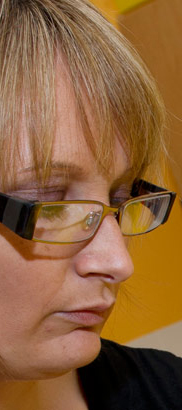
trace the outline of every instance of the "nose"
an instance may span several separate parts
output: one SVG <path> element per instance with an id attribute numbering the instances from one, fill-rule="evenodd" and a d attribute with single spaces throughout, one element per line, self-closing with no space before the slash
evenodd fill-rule
<path id="1" fill-rule="evenodd" d="M 82 276 L 97 276 L 107 282 L 118 283 L 127 280 L 132 274 L 134 269 L 132 261 L 127 249 L 125 241 L 123 237 L 119 226 L 114 216 L 112 215 L 107 215 L 104 219 L 99 229 L 93 238 L 79 253 L 76 265 L 77 273 Z"/>

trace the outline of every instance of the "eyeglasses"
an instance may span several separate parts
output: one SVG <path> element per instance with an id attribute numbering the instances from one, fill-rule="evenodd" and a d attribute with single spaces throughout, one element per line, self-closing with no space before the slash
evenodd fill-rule
<path id="1" fill-rule="evenodd" d="M 38 242 L 54 244 L 71 244 L 80 242 L 91 239 L 94 236 L 106 215 L 113 215 L 116 219 L 124 236 L 131 236 L 143 234 L 153 230 L 167 221 L 176 196 L 174 192 L 170 191 L 149 183 L 143 180 L 139 180 L 134 182 L 131 193 L 131 198 L 117 207 L 108 206 L 101 202 L 92 200 L 83 200 L 52 202 L 39 202 L 24 200 L 0 193 L 0 222 L 20 237 Z"/>

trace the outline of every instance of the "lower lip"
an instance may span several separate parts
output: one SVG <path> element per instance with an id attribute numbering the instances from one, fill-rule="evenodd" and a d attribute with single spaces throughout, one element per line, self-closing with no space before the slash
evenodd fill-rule
<path id="1" fill-rule="evenodd" d="M 103 313 L 101 313 L 90 311 L 74 311 L 70 312 L 55 312 L 54 316 L 79 325 L 88 326 L 92 326 L 103 322 L 104 321 L 104 317 Z"/>

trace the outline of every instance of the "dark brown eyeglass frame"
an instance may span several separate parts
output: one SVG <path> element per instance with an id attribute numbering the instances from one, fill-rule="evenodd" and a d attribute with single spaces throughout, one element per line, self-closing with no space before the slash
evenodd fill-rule
<path id="1" fill-rule="evenodd" d="M 0 222 L 16 234 L 22 238 L 39 242 L 54 244 L 62 244 L 59 242 L 54 242 L 41 240 L 33 238 L 36 221 L 41 208 L 44 205 L 52 205 L 78 203 L 86 203 L 101 204 L 103 208 L 103 212 L 98 226 L 92 235 L 94 236 L 105 216 L 112 213 L 118 220 L 118 214 L 121 214 L 124 207 L 135 199 L 155 198 L 162 195 L 170 194 L 170 201 L 165 216 L 161 223 L 162 225 L 167 221 L 173 205 L 176 195 L 176 193 L 160 187 L 143 180 L 138 180 L 133 183 L 133 186 L 131 192 L 131 198 L 119 206 L 117 207 L 110 207 L 99 201 L 85 200 L 50 202 L 42 202 L 25 200 L 2 193 L 0 193 Z M 76 243 L 74 242 L 62 242 L 66 244 Z"/>

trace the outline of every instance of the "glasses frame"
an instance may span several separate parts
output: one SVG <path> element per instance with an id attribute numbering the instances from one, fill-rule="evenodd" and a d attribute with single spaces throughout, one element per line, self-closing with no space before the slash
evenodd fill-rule
<path id="1" fill-rule="evenodd" d="M 170 201 L 164 218 L 159 225 L 146 232 L 136 233 L 138 234 L 124 235 L 125 236 L 134 236 L 143 234 L 152 231 L 162 224 L 164 224 L 168 219 L 176 196 L 175 192 L 166 189 L 150 183 L 141 179 L 133 182 L 131 193 L 132 198 L 126 201 L 121 205 L 117 207 L 109 206 L 99 201 L 91 200 L 78 200 L 60 201 L 52 202 L 48 201 L 42 202 L 25 200 L 2 193 L 0 193 L 0 222 L 16 234 L 22 238 L 36 242 L 51 244 L 73 244 L 89 240 L 96 234 L 104 218 L 109 214 L 114 215 L 120 225 L 124 208 L 129 204 L 133 203 L 136 199 L 141 201 L 148 198 L 155 198 L 163 196 L 170 195 Z M 71 203 L 75 204 L 86 203 L 102 205 L 103 209 L 103 212 L 99 223 L 92 235 L 88 238 L 75 242 L 54 242 L 33 238 L 34 231 L 39 212 L 44 205 L 58 205 L 71 204 Z"/>

